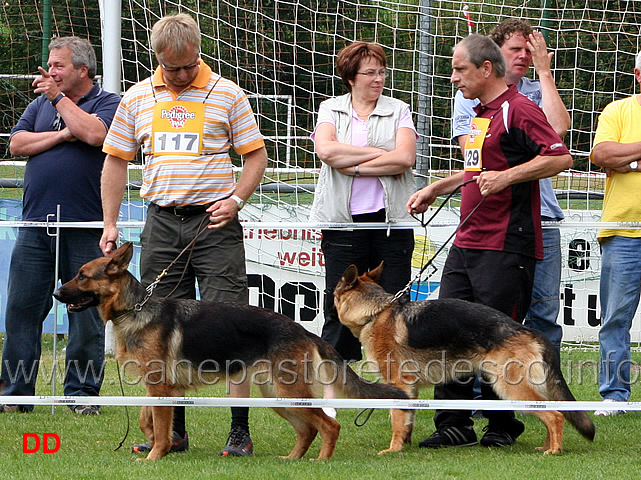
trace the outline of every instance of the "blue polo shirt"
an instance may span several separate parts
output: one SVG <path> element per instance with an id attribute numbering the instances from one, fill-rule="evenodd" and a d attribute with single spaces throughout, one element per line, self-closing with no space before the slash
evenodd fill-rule
<path id="1" fill-rule="evenodd" d="M 24 175 L 23 211 L 22 216 L 23 221 L 45 221 L 48 214 L 55 214 L 57 205 L 61 205 L 61 221 L 99 221 L 103 219 L 100 192 L 100 178 L 105 156 L 101 146 L 93 146 L 80 141 L 61 143 L 44 152 L 29 157 Z M 11 132 L 11 136 L 21 131 L 40 132 L 64 129 L 65 125 L 58 113 L 45 96 L 40 96 L 29 104 L 20 119 Z M 93 88 L 84 96 L 78 100 L 77 104 L 83 111 L 96 114 L 108 131 L 120 100 L 118 95 L 103 90 L 95 83 Z"/>

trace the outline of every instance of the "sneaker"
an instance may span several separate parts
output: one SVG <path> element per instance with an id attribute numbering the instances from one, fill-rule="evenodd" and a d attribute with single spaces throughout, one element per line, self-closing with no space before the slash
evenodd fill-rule
<path id="1" fill-rule="evenodd" d="M 227 444 L 220 453 L 221 456 L 249 456 L 253 455 L 253 443 L 247 430 L 239 427 L 233 427 L 228 438 Z"/>
<path id="2" fill-rule="evenodd" d="M 70 407 L 72 411 L 73 412 L 80 415 L 100 415 L 100 412 L 99 407 L 91 405 L 76 405 Z"/>
<path id="3" fill-rule="evenodd" d="M 430 437 L 426 438 L 419 443 L 419 447 L 426 448 L 438 448 L 455 446 L 456 447 L 470 446 L 475 445 L 478 443 L 476 435 L 472 427 L 460 427 L 450 426 L 438 430 L 431 435 Z"/>
<path id="4" fill-rule="evenodd" d="M 0 404 L 0 413 L 9 413 L 26 412 L 26 411 L 22 405 L 8 405 Z"/>
<path id="5" fill-rule="evenodd" d="M 503 427 L 498 428 L 489 424 L 482 429 L 485 433 L 481 439 L 480 444 L 486 447 L 499 447 L 513 445 L 518 437 L 522 434 L 525 428 L 524 424 L 520 420 L 514 419 L 508 428 Z"/>
<path id="6" fill-rule="evenodd" d="M 337 410 L 335 408 L 331 407 L 322 407 L 322 411 L 328 416 L 333 419 L 336 419 L 337 414 Z"/>
<path id="7" fill-rule="evenodd" d="M 186 431 L 183 438 L 178 433 L 174 431 L 173 434 L 172 441 L 169 453 L 183 452 L 189 450 L 189 439 Z M 133 453 L 145 453 L 151 451 L 152 445 L 148 442 L 141 444 L 132 446 L 131 448 Z"/>
<path id="8" fill-rule="evenodd" d="M 594 416 L 616 416 L 618 415 L 628 413 L 624 410 L 598 410 L 594 412 Z M 610 399 L 605 399 L 602 401 L 610 403 L 612 402 L 616 402 L 616 400 Z"/>

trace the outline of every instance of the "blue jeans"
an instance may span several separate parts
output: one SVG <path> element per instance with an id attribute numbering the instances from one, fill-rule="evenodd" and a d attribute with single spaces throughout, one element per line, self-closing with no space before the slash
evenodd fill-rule
<path id="1" fill-rule="evenodd" d="M 614 236 L 605 238 L 601 242 L 602 258 L 601 262 L 600 295 L 602 325 L 599 332 L 600 354 L 600 386 L 599 391 L 603 399 L 611 399 L 617 401 L 628 401 L 631 392 L 630 377 L 630 330 L 635 312 L 639 303 L 641 284 L 641 258 L 639 254 L 641 247 L 641 238 L 633 238 Z"/>
<path id="2" fill-rule="evenodd" d="M 6 333 L 2 357 L 2 369 L 1 378 L 6 382 L 3 395 L 34 395 L 41 351 L 42 324 L 53 304 L 52 293 L 55 287 L 55 237 L 48 236 L 45 228 L 20 228 L 12 254 L 9 275 L 6 315 L 5 319 Z M 64 394 L 71 396 L 98 396 L 104 374 L 104 325 L 94 307 L 81 312 L 69 314 L 69 330 L 65 364 L 58 367 L 64 374 Z M 59 280 L 63 283 L 74 277 L 81 266 L 87 262 L 102 255 L 98 245 L 102 230 L 69 228 L 61 230 L 60 243 Z M 33 405 L 24 405 L 25 410 L 33 410 Z"/>
<path id="3" fill-rule="evenodd" d="M 532 292 L 531 304 L 524 321 L 525 325 L 541 332 L 550 340 L 560 359 L 560 348 L 563 331 L 562 326 L 556 322 L 560 309 L 561 256 L 560 233 L 559 228 L 543 228 L 544 260 L 537 261 Z"/>

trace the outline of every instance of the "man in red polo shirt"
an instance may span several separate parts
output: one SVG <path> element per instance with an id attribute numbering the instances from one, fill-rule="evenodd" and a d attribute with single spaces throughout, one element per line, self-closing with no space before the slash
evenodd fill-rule
<path id="1" fill-rule="evenodd" d="M 470 35 L 456 46 L 453 54 L 451 79 L 468 99 L 478 98 L 481 102 L 475 109 L 477 116 L 472 120 L 465 149 L 464 171 L 435 182 L 412 195 L 407 204 L 408 211 L 415 213 L 424 212 L 438 196 L 450 193 L 466 181 L 475 180 L 462 188 L 461 219 L 466 220 L 460 226 L 442 273 L 439 298 L 459 298 L 488 305 L 509 315 L 516 321 L 522 322 L 529 307 L 536 261 L 543 258 L 540 206 L 539 179 L 555 175 L 572 165 L 572 159 L 565 145 L 549 124 L 540 108 L 505 82 L 506 64 L 499 47 L 489 38 L 479 35 Z M 436 433 L 420 442 L 420 446 L 431 448 L 474 445 L 477 441 L 469 411 L 455 410 L 440 410 L 435 415 Z M 512 445 L 525 428 L 510 412 L 484 412 L 489 422 L 480 444 L 486 446 Z M 435 399 L 473 399 L 473 377 L 435 388 Z M 496 399 L 490 385 L 482 382 L 483 398 Z"/>

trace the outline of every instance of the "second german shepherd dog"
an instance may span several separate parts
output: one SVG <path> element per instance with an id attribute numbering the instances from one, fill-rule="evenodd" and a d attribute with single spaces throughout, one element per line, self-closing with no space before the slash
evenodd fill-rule
<path id="1" fill-rule="evenodd" d="M 104 323 L 113 319 L 117 361 L 134 363 L 150 397 L 184 396 L 184 392 L 226 375 L 250 374 L 265 397 L 312 398 L 322 393 L 323 385 L 331 382 L 338 393 L 350 398 L 384 398 L 407 399 L 405 392 L 389 384 L 367 382 L 350 369 L 336 350 L 324 341 L 287 317 L 269 310 L 240 304 L 159 298 L 147 295 L 146 290 L 127 269 L 133 254 L 133 246 L 129 241 L 108 256 L 95 259 L 81 267 L 77 275 L 54 292 L 54 296 L 74 313 L 96 305 Z M 340 428 L 339 423 L 326 415 L 320 408 L 283 408 L 273 409 L 291 423 L 297 433 L 297 442 L 287 458 L 301 458 L 319 432 L 323 440 L 318 460 L 330 458 L 334 451 Z M 142 407 L 139 419 L 141 429 L 153 446 L 146 460 L 158 460 L 168 453 L 171 443 L 173 406 Z"/>
<path id="2" fill-rule="evenodd" d="M 335 303 L 340 321 L 359 339 L 365 350 L 368 360 L 375 362 L 385 381 L 405 390 L 410 398 L 416 398 L 418 386 L 448 383 L 456 378 L 466 380 L 480 372 L 485 380 L 491 383 L 494 390 L 501 399 L 539 401 L 575 401 L 560 370 L 559 361 L 549 341 L 541 334 L 516 322 L 508 316 L 490 307 L 457 299 L 444 299 L 428 301 L 396 301 L 376 283 L 382 270 L 382 265 L 360 277 L 354 264 L 347 268 L 334 293 Z M 586 438 L 592 442 L 595 434 L 594 425 L 584 411 L 532 411 L 546 425 L 547 433 L 544 446 L 536 448 L 550 454 L 561 453 L 564 417 Z M 415 412 L 408 410 L 392 410 L 393 435 L 389 449 L 380 452 L 398 451 L 411 440 Z"/>

